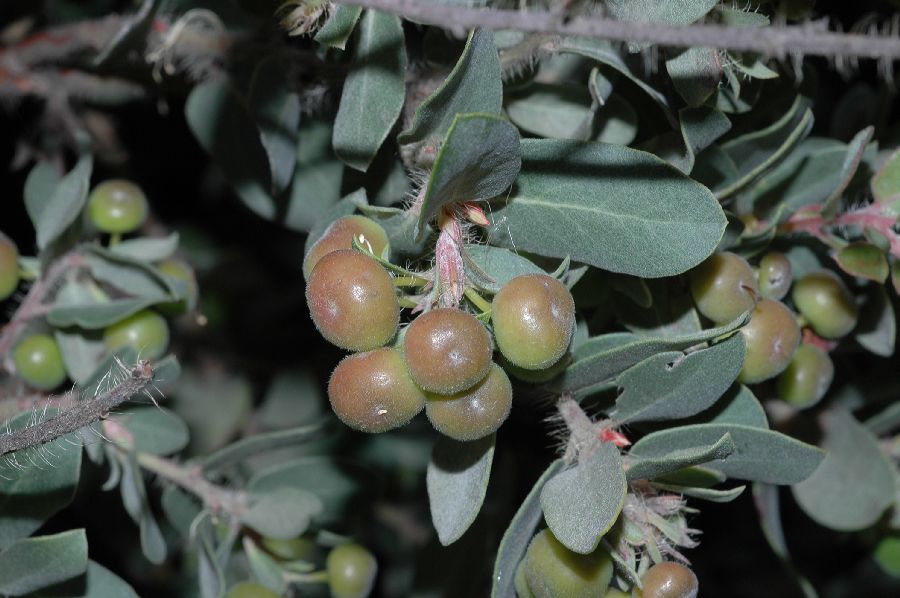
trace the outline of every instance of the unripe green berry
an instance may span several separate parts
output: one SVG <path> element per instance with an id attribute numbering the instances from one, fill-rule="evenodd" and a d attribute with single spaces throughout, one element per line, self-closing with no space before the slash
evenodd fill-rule
<path id="1" fill-rule="evenodd" d="M 725 252 L 712 255 L 690 272 L 690 289 L 698 310 L 701 314 L 718 324 L 730 322 L 744 312 L 753 308 L 758 290 L 756 276 L 750 264 L 743 258 L 733 253 Z"/>
<path id="2" fill-rule="evenodd" d="M 314 559 L 318 550 L 317 545 L 311 540 L 302 536 L 295 538 L 288 539 L 270 538 L 266 537 L 262 538 L 261 543 L 268 553 L 280 560 L 287 561 L 303 560 L 310 561 Z"/>
<path id="3" fill-rule="evenodd" d="M 504 370 L 496 364 L 492 364 L 488 374 L 483 380 L 471 388 L 452 395 L 441 395 L 427 392 L 426 415 L 436 430 L 447 436 L 460 441 L 469 441 L 476 440 L 496 431 L 508 417 L 512 403 L 512 386 Z"/>
<path id="4" fill-rule="evenodd" d="M 140 187 L 130 181 L 121 179 L 115 179 L 103 182 L 94 188 L 88 199 L 88 214 L 95 227 L 102 232 L 118 234 L 128 233 L 137 229 L 144 223 L 148 210 L 146 197 Z"/>
<path id="5" fill-rule="evenodd" d="M 375 557 L 363 546 L 351 543 L 338 546 L 331 550 L 326 560 L 326 569 L 328 576 L 328 583 L 332 598 L 364 598 L 371 593 L 377 573 L 378 567 Z"/>
<path id="6" fill-rule="evenodd" d="M 368 217 L 357 215 L 352 215 L 339 218 L 328 227 L 323 234 L 310 248 L 303 262 L 303 277 L 308 280 L 313 269 L 320 259 L 329 253 L 343 249 L 352 249 L 354 237 L 362 246 L 371 248 L 373 254 L 382 257 L 389 248 L 389 239 L 384 229 L 376 222 Z M 359 241 L 361 235 L 363 240 Z"/>
<path id="7" fill-rule="evenodd" d="M 350 355 L 344 358 L 333 371 L 328 387 L 328 396 L 335 414 L 347 425 L 357 430 L 372 433 L 384 432 L 404 425 L 424 409 L 426 398 L 424 392 L 412 381 L 402 354 L 397 350 L 386 346 L 369 352 Z"/>
<path id="8" fill-rule="evenodd" d="M 142 359 L 154 360 L 159 358 L 166 352 L 169 342 L 169 328 L 165 318 L 150 310 L 142 310 L 122 320 L 111 325 L 104 330 L 104 341 L 111 353 L 127 347 L 134 349 Z"/>
<path id="9" fill-rule="evenodd" d="M 412 379 L 426 391 L 447 395 L 467 390 L 485 378 L 492 364 L 492 347 L 490 335 L 485 327 L 472 315 L 457 309 L 439 308 L 420 315 L 409 325 L 404 337 L 404 352 Z"/>
<path id="10" fill-rule="evenodd" d="M 642 585 L 641 598 L 694 598 L 698 595 L 699 584 L 696 576 L 692 570 L 678 563 L 672 562 L 662 562 L 650 567 L 642 578 Z"/>
<path id="11" fill-rule="evenodd" d="M 831 270 L 820 270 L 808 274 L 802 278 L 793 287 L 792 298 L 796 308 L 816 333 L 824 338 L 835 339 L 845 336 L 855 328 L 858 318 L 858 309 L 853 297 L 841 279 Z"/>
<path id="12" fill-rule="evenodd" d="M 492 320 L 498 348 L 511 363 L 523 369 L 534 370 L 546 369 L 558 361 L 566 351 L 571 340 L 575 318 L 575 305 L 571 293 L 559 280 L 544 274 L 516 276 L 502 287 L 494 298 L 492 306 Z"/>
<path id="13" fill-rule="evenodd" d="M 737 379 L 743 383 L 754 384 L 771 378 L 782 372 L 788 365 L 799 345 L 801 337 L 801 331 L 794 315 L 784 304 L 774 300 L 764 299 L 758 302 L 752 313 L 750 322 L 740 330 L 746 342 L 745 362 Z"/>
<path id="14" fill-rule="evenodd" d="M 787 369 L 779 375 L 777 382 L 778 397 L 797 408 L 805 408 L 813 405 L 820 401 L 828 390 L 834 377 L 834 365 L 828 353 L 816 345 L 804 344 L 798 348 Z"/>
<path id="15" fill-rule="evenodd" d="M 766 298 L 776 300 L 781 300 L 787 295 L 793 281 L 792 268 L 789 260 L 784 254 L 777 252 L 767 253 L 760 261 L 759 268 L 759 290 L 761 295 Z"/>
<path id="16" fill-rule="evenodd" d="M 0 231 L 0 301 L 4 300 L 14 293 L 18 286 L 20 278 L 18 262 L 19 255 L 18 250 L 14 242 Z"/>
<path id="17" fill-rule="evenodd" d="M 59 346 L 53 337 L 45 334 L 36 334 L 25 338 L 18 343 L 14 349 L 12 355 L 17 374 L 28 384 L 36 389 L 48 391 L 56 388 L 65 380 L 67 376 Z"/>
<path id="18" fill-rule="evenodd" d="M 544 529 L 535 536 L 529 545 L 524 558 L 524 573 L 529 587 L 535 598 L 595 598 L 604 596 L 610 584 L 613 574 L 613 562 L 609 553 L 604 547 L 599 547 L 591 554 L 581 554 L 571 551 L 556 539 L 548 529 Z"/>
<path id="19" fill-rule="evenodd" d="M 312 320 L 323 337 L 336 346 L 352 351 L 367 351 L 384 345 L 393 338 L 399 325 L 400 307 L 392 278 L 380 264 L 371 258 L 355 250 L 338 250 L 325 255 L 316 265 L 311 274 L 306 289 L 306 297 Z"/>
<path id="20" fill-rule="evenodd" d="M 224 598 L 280 598 L 278 594 L 270 589 L 262 585 L 250 582 L 241 582 L 231 587 Z"/>

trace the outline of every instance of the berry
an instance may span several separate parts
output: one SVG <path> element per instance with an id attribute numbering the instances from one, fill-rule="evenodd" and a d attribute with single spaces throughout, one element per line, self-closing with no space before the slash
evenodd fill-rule
<path id="1" fill-rule="evenodd" d="M 65 380 L 67 376 L 59 347 L 54 338 L 45 334 L 34 334 L 20 341 L 13 351 L 12 356 L 17 373 L 25 382 L 36 389 L 49 391 L 57 387 Z"/>
<path id="2" fill-rule="evenodd" d="M 364 598 L 370 594 L 374 583 L 378 568 L 376 559 L 364 546 L 351 543 L 341 545 L 332 549 L 326 558 L 326 569 L 328 576 L 328 583 L 332 598 Z"/>
<path id="3" fill-rule="evenodd" d="M 334 251 L 344 249 L 353 249 L 353 239 L 362 235 L 365 241 L 371 248 L 373 254 L 382 257 L 389 249 L 389 240 L 385 231 L 378 223 L 371 219 L 360 215 L 353 215 L 340 218 L 331 224 L 309 250 L 303 262 L 303 275 L 307 280 L 314 267 L 323 256 Z"/>
<path id="4" fill-rule="evenodd" d="M 512 386 L 504 370 L 496 364 L 492 364 L 488 375 L 474 387 L 453 395 L 443 395 L 428 393 L 425 407 L 427 416 L 434 428 L 443 434 L 459 441 L 467 441 L 476 440 L 496 431 L 508 417 L 512 403 Z"/>
<path id="5" fill-rule="evenodd" d="M 792 268 L 790 262 L 784 254 L 777 252 L 772 252 L 765 255 L 761 260 L 759 266 L 759 290 L 761 295 L 766 298 L 776 300 L 782 300 L 787 294 L 793 281 Z"/>
<path id="6" fill-rule="evenodd" d="M 106 328 L 104 332 L 104 341 L 111 353 L 127 347 L 133 348 L 144 359 L 154 360 L 159 358 L 166 352 L 169 342 L 169 328 L 165 318 L 150 310 L 142 310 Z"/>
<path id="7" fill-rule="evenodd" d="M 328 254 L 321 259 L 311 273 L 306 289 L 306 298 L 312 319 L 322 336 L 336 346 L 353 351 L 366 351 L 385 345 L 396 333 L 399 323 L 400 307 L 391 277 L 384 268 L 371 258 L 354 250 L 338 250 Z"/>
<path id="8" fill-rule="evenodd" d="M 830 386 L 834 375 L 834 365 L 827 352 L 815 345 L 804 344 L 799 347 L 786 370 L 779 375 L 777 382 L 778 397 L 797 408 L 805 408 L 813 405 L 822 399 Z"/>
<path id="9" fill-rule="evenodd" d="M 347 425 L 359 431 L 374 433 L 383 432 L 405 425 L 424 408 L 426 399 L 422 390 L 412 381 L 401 353 L 396 349 L 384 347 L 369 352 L 350 355 L 344 358 L 333 371 L 328 387 L 328 396 L 335 414 Z"/>
<path id="10" fill-rule="evenodd" d="M 15 243 L 0 231 L 0 301 L 9 297 L 17 288 L 20 280 L 18 262 L 19 254 Z"/>
<path id="11" fill-rule="evenodd" d="M 283 561 L 305 560 L 309 561 L 314 559 L 318 549 L 315 543 L 309 539 L 302 537 L 287 539 L 270 538 L 266 537 L 261 540 L 262 545 L 268 553 Z"/>
<path id="12" fill-rule="evenodd" d="M 496 341 L 501 353 L 513 364 L 521 368 L 531 370 L 543 370 L 558 362 L 569 346 L 575 322 L 575 305 L 572 295 L 559 280 L 544 274 L 534 274 L 515 277 L 506 284 L 494 298 L 492 308 L 492 319 Z"/>
<path id="13" fill-rule="evenodd" d="M 705 316 L 716 323 L 728 323 L 744 312 L 753 308 L 758 291 L 755 273 L 747 261 L 734 253 L 725 252 L 714 254 L 690 272 L 690 289 L 698 310 Z"/>
<path id="14" fill-rule="evenodd" d="M 146 197 L 140 187 L 128 180 L 116 179 L 103 182 L 94 188 L 88 200 L 88 214 L 95 227 L 102 232 L 120 234 L 132 232 L 142 225 L 146 218 L 148 210 Z"/>
<path id="15" fill-rule="evenodd" d="M 412 379 L 421 387 L 430 392 L 448 395 L 467 390 L 486 377 L 492 365 L 492 348 L 490 336 L 485 327 L 473 316 L 457 309 L 439 308 L 418 316 L 409 326 L 404 337 L 404 351 Z"/>
<path id="16" fill-rule="evenodd" d="M 279 598 L 279 594 L 262 585 L 250 582 L 241 582 L 231 587 L 224 598 Z"/>
<path id="17" fill-rule="evenodd" d="M 594 598 L 605 595 L 613 576 L 613 564 L 610 554 L 602 546 L 589 554 L 579 554 L 568 549 L 553 536 L 549 529 L 544 529 L 535 536 L 529 545 L 524 558 L 524 573 L 529 587 L 535 598 Z"/>
<path id="18" fill-rule="evenodd" d="M 754 384 L 776 376 L 787 367 L 799 345 L 801 334 L 800 328 L 793 313 L 783 304 L 775 300 L 764 299 L 758 302 L 752 313 L 750 322 L 740 330 L 746 343 L 745 361 L 737 380 L 747 384 Z"/>
<path id="19" fill-rule="evenodd" d="M 199 293 L 197 281 L 193 268 L 184 261 L 177 259 L 168 259 L 158 264 L 157 269 L 165 275 L 184 285 L 185 293 L 185 298 L 171 306 L 165 306 L 175 313 L 179 313 L 195 309 L 198 299 Z"/>
<path id="20" fill-rule="evenodd" d="M 858 309 L 853 297 L 841 279 L 831 270 L 820 270 L 808 274 L 799 280 L 794 286 L 792 297 L 795 307 L 819 336 L 831 339 L 842 338 L 855 328 L 858 318 Z"/>
<path id="21" fill-rule="evenodd" d="M 650 567 L 642 578 L 642 598 L 695 598 L 698 593 L 699 584 L 696 576 L 692 570 L 680 564 L 673 562 L 662 562 Z"/>

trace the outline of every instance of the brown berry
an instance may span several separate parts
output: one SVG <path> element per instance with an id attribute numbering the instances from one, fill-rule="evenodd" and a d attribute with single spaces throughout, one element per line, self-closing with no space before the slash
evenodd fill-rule
<path id="1" fill-rule="evenodd" d="M 303 275 L 307 280 L 314 267 L 323 256 L 334 251 L 344 249 L 352 249 L 354 237 L 364 247 L 368 246 L 376 256 L 382 257 L 389 247 L 389 239 L 384 229 L 375 221 L 364 216 L 352 215 L 339 218 L 328 227 L 323 234 L 310 248 L 303 262 Z"/>

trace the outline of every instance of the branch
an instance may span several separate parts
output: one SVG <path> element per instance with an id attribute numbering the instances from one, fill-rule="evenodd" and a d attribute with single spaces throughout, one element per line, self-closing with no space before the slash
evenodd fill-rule
<path id="1" fill-rule="evenodd" d="M 145 469 L 177 485 L 201 499 L 205 506 L 214 512 L 225 511 L 238 519 L 247 506 L 247 496 L 244 492 L 231 490 L 216 485 L 208 481 L 203 475 L 202 468 L 198 466 L 192 467 L 183 465 L 171 460 L 148 453 L 137 453 L 137 463 Z"/>
<path id="2" fill-rule="evenodd" d="M 599 16 L 579 16 L 568 18 L 555 12 L 524 11 L 453 6 L 420 0 L 338 0 L 339 3 L 381 10 L 422 23 L 453 29 L 470 29 L 480 27 L 493 30 L 508 29 L 526 32 L 597 38 L 617 42 L 641 42 L 673 47 L 707 47 L 754 52 L 767 56 L 783 57 L 795 54 L 833 57 L 837 56 L 894 60 L 900 58 L 900 39 L 892 36 L 874 37 L 863 34 L 848 34 L 829 31 L 818 25 L 754 27 L 736 27 L 708 24 L 677 26 L 645 22 L 622 21 Z"/>

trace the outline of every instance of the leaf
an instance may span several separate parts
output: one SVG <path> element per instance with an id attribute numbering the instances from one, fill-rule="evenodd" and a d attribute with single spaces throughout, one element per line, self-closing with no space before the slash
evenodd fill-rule
<path id="1" fill-rule="evenodd" d="M 726 424 L 740 425 L 765 429 L 769 428 L 766 412 L 761 404 L 750 389 L 739 383 L 735 383 L 722 399 L 717 402 L 712 408 L 696 417 L 697 423 Z"/>
<path id="2" fill-rule="evenodd" d="M 279 57 L 271 56 L 264 59 L 256 66 L 250 85 L 248 102 L 250 111 L 256 122 L 262 145 L 268 157 L 273 195 L 280 193 L 290 184 L 297 162 L 298 127 L 300 123 L 301 111 L 300 99 L 297 93 L 291 90 L 288 83 L 286 65 Z"/>
<path id="3" fill-rule="evenodd" d="M 226 583 L 223 571 L 215 552 L 215 545 L 216 531 L 212 522 L 212 514 L 207 511 L 200 514 L 191 527 L 195 530 L 195 539 L 197 547 L 197 556 L 198 560 L 197 571 L 200 593 L 201 598 L 221 598 L 225 593 Z"/>
<path id="4" fill-rule="evenodd" d="M 493 574 L 493 583 L 491 598 L 516 598 L 514 581 L 516 568 L 523 557 L 538 525 L 543 517 L 540 502 L 540 496 L 545 484 L 563 468 L 563 460 L 557 459 L 544 471 L 520 506 L 503 535 L 497 553 Z"/>
<path id="5" fill-rule="evenodd" d="M 896 333 L 896 318 L 893 305 L 889 298 L 886 290 L 881 286 L 873 286 L 867 290 L 865 303 L 861 306 L 859 323 L 854 331 L 854 336 L 857 342 L 869 351 L 883 357 L 889 357 L 893 355 L 895 349 Z"/>
<path id="6" fill-rule="evenodd" d="M 731 385 L 744 365 L 745 343 L 742 335 L 734 334 L 727 340 L 708 348 L 685 355 L 679 352 L 664 352 L 645 360 L 622 373 L 616 380 L 621 392 L 616 401 L 616 410 L 613 415 L 618 422 L 625 423 L 679 419 L 694 415 L 710 407 Z"/>
<path id="7" fill-rule="evenodd" d="M 470 273 L 473 282 L 482 289 L 495 294 L 514 277 L 529 274 L 541 274 L 546 273 L 531 261 L 507 249 L 486 245 L 467 245 L 465 250 L 467 255 L 482 272 L 490 276 L 492 280 L 485 280 L 482 273 Z"/>
<path id="8" fill-rule="evenodd" d="M 730 455 L 735 449 L 735 445 L 729 434 L 725 433 L 715 444 L 701 445 L 673 451 L 662 457 L 652 458 L 640 458 L 629 460 L 625 478 L 629 481 L 644 479 L 652 480 L 663 475 L 674 472 L 686 467 L 723 459 Z"/>
<path id="9" fill-rule="evenodd" d="M 345 49 L 346 43 L 352 33 L 361 13 L 362 8 L 359 6 L 337 5 L 333 10 L 329 17 L 315 35 L 313 39 L 323 45 L 341 50 Z"/>
<path id="10" fill-rule="evenodd" d="M 674 2 L 659 2 L 655 0 L 626 0 L 628 1 L 608 2 L 604 4 L 611 15 L 620 20 L 669 24 L 670 25 L 685 25 L 693 23 L 708 13 L 717 4 L 716 0 L 682 0 Z"/>
<path id="11" fill-rule="evenodd" d="M 692 298 L 675 279 L 658 279 L 648 280 L 622 275 L 613 275 L 612 283 L 616 290 L 629 297 L 628 301 L 615 300 L 615 311 L 621 323 L 631 332 L 646 337 L 676 337 L 700 332 L 702 327 Z"/>
<path id="12" fill-rule="evenodd" d="M 247 560 L 255 578 L 260 584 L 281 595 L 286 591 L 286 583 L 284 579 L 284 572 L 280 565 L 274 559 L 261 549 L 248 537 L 244 536 L 242 543 Z"/>
<path id="13" fill-rule="evenodd" d="M 47 314 L 47 322 L 54 326 L 62 327 L 75 326 L 91 330 L 104 328 L 152 305 L 169 301 L 172 297 L 166 296 L 147 296 L 143 297 L 113 300 L 105 303 L 100 303 L 76 305 L 62 305 L 53 307 Z"/>
<path id="14" fill-rule="evenodd" d="M 874 132 L 874 126 L 868 126 L 857 133 L 847 146 L 847 150 L 838 173 L 838 184 L 825 201 L 822 210 L 822 214 L 826 219 L 831 218 L 835 215 L 840 207 L 842 195 L 855 175 L 864 157 Z"/>
<path id="15" fill-rule="evenodd" d="M 729 131 L 731 127 L 731 121 L 722 112 L 714 108 L 702 106 L 695 108 L 684 108 L 678 111 L 679 130 L 667 133 L 656 139 L 655 143 L 648 142 L 644 148 L 662 158 L 686 174 L 690 174 L 694 169 L 696 163 L 697 155 L 710 146 L 720 137 Z"/>
<path id="16" fill-rule="evenodd" d="M 19 540 L 0 553 L 0 593 L 10 596 L 21 596 L 82 574 L 88 569 L 88 546 L 84 529 L 78 529 L 55 534 Z"/>
<path id="17" fill-rule="evenodd" d="M 895 500 L 894 476 L 891 465 L 880 448 L 878 439 L 846 411 L 835 408 L 821 415 L 820 422 L 824 433 L 822 447 L 825 451 L 825 457 L 820 467 L 809 477 L 792 488 L 793 495 L 802 509 L 814 520 L 824 526 L 841 531 L 855 531 L 864 529 L 874 524 Z"/>
<path id="18" fill-rule="evenodd" d="M 252 492 L 250 507 L 241 514 L 241 521 L 265 537 L 280 539 L 289 539 L 294 538 L 306 532 L 312 519 L 323 510 L 323 503 L 316 494 L 297 488 L 287 486 L 277 487 L 265 492 Z"/>
<path id="19" fill-rule="evenodd" d="M 886 281 L 889 274 L 889 266 L 884 251 L 874 245 L 863 242 L 856 242 L 848 245 L 838 250 L 835 258 L 840 268 L 852 276 L 856 276 L 882 283 Z"/>
<path id="20" fill-rule="evenodd" d="M 335 158 L 332 147 L 332 127 L 320 122 L 306 121 L 301 127 L 299 134 L 300 138 L 297 150 L 297 165 L 294 171 L 294 177 L 288 195 L 284 224 L 291 229 L 301 231 L 309 231 L 317 225 L 324 216 L 336 208 L 341 198 L 345 167 L 343 163 Z"/>
<path id="21" fill-rule="evenodd" d="M 179 298 L 175 296 L 176 289 L 172 288 L 163 274 L 151 266 L 141 261 L 118 254 L 95 245 L 86 252 L 85 261 L 93 277 L 97 280 L 108 284 L 133 296 L 162 297 L 170 300 Z"/>
<path id="22" fill-rule="evenodd" d="M 62 329 L 56 328 L 53 334 L 61 352 L 66 371 L 76 384 L 80 384 L 89 379 L 108 352 L 101 333 L 74 328 Z"/>
<path id="23" fill-rule="evenodd" d="M 79 480 L 82 458 L 81 444 L 83 440 L 75 434 L 69 434 L 44 445 L 16 452 L 6 457 L 6 463 L 24 465 L 24 469 L 15 468 L 11 465 L 4 465 L 0 477 L 0 549 L 7 548 L 15 542 L 30 535 L 42 526 L 44 522 L 72 501 Z M 8 430 L 20 430 L 30 425 L 32 415 L 30 410 L 13 418 L 8 424 Z M 52 466 L 40 468 L 28 466 L 32 459 L 42 463 L 46 458 Z M 45 416 L 53 417 L 57 411 L 50 409 Z"/>
<path id="24" fill-rule="evenodd" d="M 715 249 L 725 229 L 726 217 L 710 192 L 655 156 L 622 146 L 568 141 L 522 139 L 522 171 L 507 202 L 494 210 L 489 236 L 493 245 L 510 245 L 542 255 L 561 258 L 566 257 L 604 269 L 649 278 L 675 275 L 696 266 Z"/>
<path id="25" fill-rule="evenodd" d="M 578 463 L 575 467 L 559 473 L 547 481 L 542 491 L 540 500 L 545 519 L 554 536 L 569 549 L 581 554 L 591 553 L 598 545 L 603 536 L 615 522 L 624 504 L 627 486 L 622 460 L 617 447 L 611 443 L 601 443 L 592 454 Z"/>
<path id="26" fill-rule="evenodd" d="M 794 484 L 807 478 L 822 461 L 823 453 L 818 449 L 780 433 L 745 425 L 709 423 L 689 425 L 654 432 L 642 438 L 631 449 L 630 456 L 648 458 L 654 457 L 663 458 L 676 451 L 703 444 L 713 444 L 725 434 L 730 434 L 735 445 L 734 453 L 713 467 L 734 478 L 777 484 Z"/>
<path id="27" fill-rule="evenodd" d="M 167 409 L 159 407 L 142 406 L 126 408 L 109 418 L 123 426 L 130 436 L 130 442 L 126 448 L 139 452 L 161 455 L 168 455 L 178 452 L 188 444 L 189 438 L 189 431 L 183 420 Z"/>
<path id="28" fill-rule="evenodd" d="M 63 234 L 80 216 L 87 200 L 93 163 L 92 157 L 88 155 L 80 158 L 78 162 L 72 170 L 60 179 L 53 189 L 52 193 L 43 205 L 39 207 L 39 201 L 32 202 L 29 212 L 35 225 L 38 249 L 44 249 Z M 49 191 L 49 185 L 40 187 L 43 192 Z"/>
<path id="29" fill-rule="evenodd" d="M 585 139 L 590 136 L 593 113 L 591 106 L 591 95 L 588 89 L 581 85 L 571 84 L 554 84 L 537 82 L 527 88 L 527 94 L 516 94 L 506 102 L 506 110 L 510 120 L 521 129 L 538 136 L 559 139 Z"/>
<path id="30" fill-rule="evenodd" d="M 345 196 L 323 213 L 314 226 L 310 230 L 306 240 L 304 251 L 304 255 L 307 254 L 316 241 L 320 239 L 327 229 L 333 222 L 341 217 L 351 215 L 356 211 L 357 205 L 357 201 L 361 201 L 368 205 L 365 189 L 361 188 Z"/>
<path id="31" fill-rule="evenodd" d="M 43 589 L 29 596 L 36 598 L 139 598 L 134 589 L 125 581 L 101 565 L 93 561 L 88 561 L 87 568 L 85 574 L 54 586 Z"/>
<path id="32" fill-rule="evenodd" d="M 871 184 L 871 190 L 877 203 L 890 203 L 900 198 L 900 149 L 891 154 L 872 179 Z M 28 200 L 28 182 L 26 182 L 26 203 Z M 40 164 L 32 171 L 33 174 Z M 32 174 L 29 174 L 29 182 L 31 179 Z"/>
<path id="33" fill-rule="evenodd" d="M 134 522 L 139 525 L 141 550 L 145 556 L 151 563 L 160 564 L 165 561 L 167 550 L 165 541 L 149 505 L 141 470 L 132 453 L 121 460 L 122 474 L 120 489 L 124 507 Z"/>
<path id="34" fill-rule="evenodd" d="M 442 545 L 447 546 L 459 539 L 476 519 L 484 500 L 490 476 L 494 452 L 495 435 L 491 434 L 481 439 L 470 442 L 460 442 L 441 436 L 436 443 L 427 469 L 426 480 L 432 521 Z"/>
<path id="35" fill-rule="evenodd" d="M 25 207 L 33 226 L 37 230 L 41 216 L 47 204 L 53 196 L 55 190 L 61 178 L 54 165 L 49 161 L 43 160 L 36 163 L 29 173 L 26 179 L 23 192 Z"/>
<path id="36" fill-rule="evenodd" d="M 500 194 L 514 182 L 521 166 L 519 133 L 513 125 L 501 117 L 488 114 L 459 114 L 453 121 L 438 153 L 425 191 L 420 209 L 417 230 L 419 236 L 428 222 L 446 205 L 456 202 L 490 199 Z"/>
<path id="37" fill-rule="evenodd" d="M 686 486 L 682 486 L 671 484 L 661 484 L 653 482 L 653 487 L 685 496 L 716 503 L 726 503 L 731 502 L 740 496 L 747 487 L 743 485 L 724 490 L 709 488 L 701 488 Z"/>
<path id="38" fill-rule="evenodd" d="M 117 244 L 109 247 L 109 251 L 114 254 L 145 262 L 155 262 L 164 260 L 172 256 L 179 244 L 179 234 L 175 231 L 166 237 L 156 238 L 144 237 L 122 240 Z"/>
<path id="39" fill-rule="evenodd" d="M 185 538 L 189 538 L 191 534 L 191 524 L 201 512 L 202 504 L 194 497 L 173 484 L 165 484 L 161 499 L 161 503 L 166 519 L 176 531 Z"/>
<path id="40" fill-rule="evenodd" d="M 337 115 L 334 122 L 333 143 L 335 154 L 345 163 L 355 169 L 365 172 L 399 116 L 405 99 L 405 74 L 407 63 L 402 25 L 398 16 L 374 10 L 367 10 L 361 20 L 358 30 L 358 37 L 349 72 L 345 80 Z"/>
<path id="41" fill-rule="evenodd" d="M 690 107 L 699 106 L 717 90 L 722 74 L 721 59 L 717 50 L 712 48 L 693 47 L 682 51 L 666 61 L 666 68 L 676 90 Z"/>
<path id="42" fill-rule="evenodd" d="M 240 439 L 209 455 L 202 460 L 202 468 L 207 471 L 212 471 L 236 464 L 255 455 L 288 447 L 296 447 L 303 443 L 320 439 L 325 431 L 323 422 L 318 422 L 313 424 L 285 430 L 257 434 Z"/>

